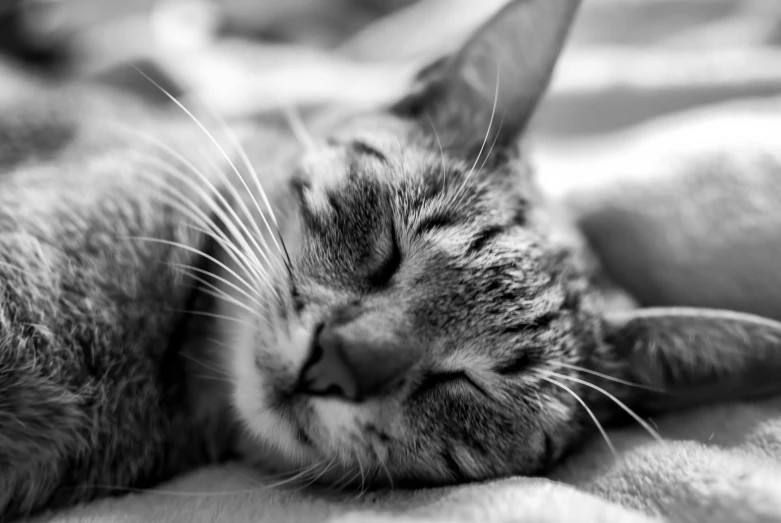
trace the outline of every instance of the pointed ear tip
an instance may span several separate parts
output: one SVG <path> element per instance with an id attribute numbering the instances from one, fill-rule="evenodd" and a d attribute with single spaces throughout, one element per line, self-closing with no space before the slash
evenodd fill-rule
<path id="1" fill-rule="evenodd" d="M 502 116 L 502 129 L 492 133 L 497 140 L 492 144 L 499 147 L 510 144 L 523 133 L 548 85 L 580 0 L 512 0 L 503 3 L 491 17 L 477 28 L 456 51 L 433 61 L 419 70 L 408 93 L 390 106 L 390 111 L 398 116 L 419 120 L 428 128 L 424 118 L 430 119 L 447 144 L 447 135 L 454 135 L 453 146 L 462 150 L 464 143 L 482 142 L 486 137 L 490 120 L 495 127 L 494 112 Z M 504 50 L 496 67 L 486 58 L 486 52 L 494 53 L 498 49 Z"/>

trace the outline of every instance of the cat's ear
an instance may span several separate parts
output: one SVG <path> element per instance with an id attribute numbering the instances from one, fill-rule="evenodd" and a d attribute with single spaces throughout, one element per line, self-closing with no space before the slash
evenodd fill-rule
<path id="1" fill-rule="evenodd" d="M 623 375 L 628 380 L 648 388 L 625 390 L 624 396 L 632 406 L 648 413 L 656 413 L 708 404 L 715 402 L 757 398 L 781 392 L 781 323 L 754 315 L 727 311 L 693 308 L 648 308 L 631 311 L 610 313 L 606 319 L 608 344 L 614 352 L 614 362 L 625 371 Z"/>
<path id="2" fill-rule="evenodd" d="M 424 69 L 418 76 L 418 84 L 413 93 L 394 106 L 395 113 L 419 119 L 421 125 L 432 126 L 446 149 L 474 155 L 483 143 L 499 148 L 512 145 L 519 137 L 546 89 L 566 38 L 580 0 L 512 0 L 473 34 L 459 50 Z"/>

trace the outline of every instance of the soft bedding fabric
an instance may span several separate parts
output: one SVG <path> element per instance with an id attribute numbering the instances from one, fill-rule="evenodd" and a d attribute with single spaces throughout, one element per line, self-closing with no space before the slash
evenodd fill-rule
<path id="1" fill-rule="evenodd" d="M 561 464 L 549 478 L 513 478 L 480 484 L 437 489 L 336 495 L 311 491 L 268 487 L 274 480 L 261 480 L 249 469 L 234 464 L 196 472 L 163 485 L 153 491 L 102 500 L 87 506 L 58 513 L 51 521 L 59 523 L 224 522 L 350 522 L 418 521 L 424 522 L 465 521 L 494 522 L 646 522 L 651 521 L 749 523 L 781 521 L 781 398 L 749 404 L 722 405 L 654 420 L 666 442 L 661 444 L 636 427 L 608 432 L 619 454 L 613 457 L 604 442 L 597 437 Z"/>

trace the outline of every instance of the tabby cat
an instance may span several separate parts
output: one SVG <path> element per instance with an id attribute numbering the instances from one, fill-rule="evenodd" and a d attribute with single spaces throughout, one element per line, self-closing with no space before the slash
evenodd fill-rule
<path id="1" fill-rule="evenodd" d="M 20 79 L 26 88 L 3 94 L 0 133 L 0 520 L 81 502 L 126 488 L 150 486 L 184 470 L 237 455 L 333 484 L 432 485 L 511 475 L 544 473 L 594 430 L 628 412 L 653 433 L 639 414 L 779 391 L 781 325 L 758 317 L 719 310 L 617 308 L 615 295 L 581 246 L 559 231 L 554 214 L 539 196 L 520 139 L 550 77 L 578 5 L 576 0 L 513 0 L 454 53 L 426 67 L 403 99 L 373 112 L 334 111 L 313 120 L 306 140 L 273 122 L 221 123 L 218 118 L 196 118 L 185 106 L 157 109 L 93 85 L 50 86 Z"/>

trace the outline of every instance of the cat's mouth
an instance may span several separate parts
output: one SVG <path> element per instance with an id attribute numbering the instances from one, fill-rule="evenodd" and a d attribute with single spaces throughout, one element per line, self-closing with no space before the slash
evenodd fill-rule
<path id="1" fill-rule="evenodd" d="M 290 396 L 274 405 L 273 412 L 279 421 L 279 430 L 269 434 L 273 439 L 282 438 L 286 440 L 266 441 L 277 453 L 274 460 L 278 469 L 283 469 L 289 474 L 291 483 L 337 490 L 343 490 L 348 487 L 359 486 L 363 489 L 384 484 L 378 474 L 372 474 L 372 478 L 368 477 L 370 470 L 374 472 L 378 466 L 378 456 L 386 455 L 381 439 L 371 435 L 380 432 L 369 433 L 359 429 L 363 426 L 350 409 L 350 405 L 340 400 L 306 396 L 298 394 Z"/>

